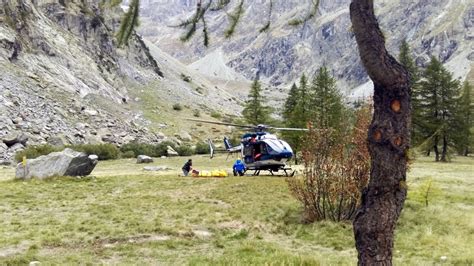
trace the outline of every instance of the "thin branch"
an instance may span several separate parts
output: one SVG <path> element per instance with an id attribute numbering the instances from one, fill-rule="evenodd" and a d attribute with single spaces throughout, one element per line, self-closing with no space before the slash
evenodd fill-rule
<path id="1" fill-rule="evenodd" d="M 229 26 L 225 32 L 225 34 L 224 34 L 226 38 L 229 38 L 234 34 L 235 30 L 236 27 L 241 18 L 243 13 L 244 13 L 244 7 L 243 9 L 244 0 L 241 0 L 239 4 L 236 8 L 233 13 L 228 14 L 228 17 L 230 21 L 230 25 Z"/>

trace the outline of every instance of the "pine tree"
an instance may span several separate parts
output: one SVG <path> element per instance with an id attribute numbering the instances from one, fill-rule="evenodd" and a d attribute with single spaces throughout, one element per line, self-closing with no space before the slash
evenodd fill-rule
<path id="1" fill-rule="evenodd" d="M 411 133 L 412 145 L 416 146 L 420 144 L 423 140 L 420 133 L 421 129 L 420 129 L 422 122 L 420 102 L 420 89 L 419 85 L 420 79 L 420 72 L 415 63 L 412 57 L 409 45 L 404 38 L 399 48 L 400 52 L 399 57 L 399 62 L 406 68 L 410 75 L 411 80 L 412 96 L 411 104 L 412 108 L 412 116 Z"/>
<path id="2" fill-rule="evenodd" d="M 308 87 L 308 82 L 305 74 L 303 74 L 300 79 L 298 89 L 298 94 L 296 105 L 291 119 L 294 127 L 301 127 L 306 128 L 307 124 L 310 120 L 310 114 L 311 110 L 309 94 Z"/>
<path id="3" fill-rule="evenodd" d="M 298 88 L 294 82 L 290 90 L 287 98 L 284 105 L 284 109 L 282 115 L 282 116 L 286 121 L 291 119 L 294 111 L 298 102 L 298 92 L 299 94 Z"/>
<path id="4" fill-rule="evenodd" d="M 246 121 L 251 124 L 264 124 L 268 122 L 270 117 L 269 116 L 270 111 L 269 107 L 263 105 L 264 99 L 261 94 L 262 89 L 259 80 L 255 79 L 251 87 L 246 104 L 242 113 Z"/>
<path id="5" fill-rule="evenodd" d="M 318 73 L 313 79 L 311 87 L 311 105 L 313 106 L 311 114 L 311 119 L 316 128 L 332 128 L 337 131 L 341 131 L 341 125 L 345 107 L 343 102 L 341 93 L 337 90 L 336 81 L 329 73 L 326 67 L 321 67 L 318 72 Z"/>
<path id="6" fill-rule="evenodd" d="M 282 115 L 284 119 L 284 125 L 287 127 L 305 127 L 307 121 L 297 115 L 296 109 L 303 110 L 300 105 L 304 105 L 304 100 L 300 97 L 306 95 L 306 92 L 301 93 L 300 89 L 294 83 L 290 90 L 287 98 L 285 102 L 284 109 Z M 282 131 L 282 136 L 289 144 L 293 148 L 295 163 L 298 164 L 298 156 L 297 154 L 301 147 L 301 139 L 304 134 L 303 132 L 293 131 Z M 303 73 L 303 75 L 300 80 L 300 85 L 306 86 L 306 78 Z"/>
<path id="7" fill-rule="evenodd" d="M 472 152 L 472 148 L 474 145 L 474 136 L 473 132 L 474 122 L 473 115 L 474 105 L 473 101 L 471 97 L 472 87 L 469 82 L 465 81 L 462 90 L 462 94 L 459 100 L 459 104 L 457 112 L 457 129 L 456 144 L 459 154 L 466 156 Z"/>
<path id="8" fill-rule="evenodd" d="M 457 124 L 455 112 L 456 112 L 460 89 L 459 81 L 453 80 L 452 76 L 435 57 L 432 57 L 430 63 L 424 73 L 424 80 L 420 82 L 420 124 L 421 128 L 420 132 L 425 139 L 424 146 L 427 151 L 433 149 L 436 161 L 448 162 L 448 156 L 449 148 L 454 146 L 454 140 L 457 133 L 455 129 Z"/>

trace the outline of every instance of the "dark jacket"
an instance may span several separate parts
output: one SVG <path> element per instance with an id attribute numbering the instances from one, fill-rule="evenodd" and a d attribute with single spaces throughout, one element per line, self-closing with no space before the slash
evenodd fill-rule
<path id="1" fill-rule="evenodd" d="M 185 170 L 189 172 L 190 171 L 192 166 L 192 162 L 188 161 L 189 162 L 186 162 L 182 168 L 182 170 Z"/>

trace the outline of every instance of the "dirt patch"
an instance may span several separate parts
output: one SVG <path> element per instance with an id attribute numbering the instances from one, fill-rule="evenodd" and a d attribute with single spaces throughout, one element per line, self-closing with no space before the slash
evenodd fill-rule
<path id="1" fill-rule="evenodd" d="M 199 238 L 209 238 L 214 234 L 206 230 L 193 230 L 194 235 L 198 237 Z"/>
<path id="2" fill-rule="evenodd" d="M 166 235 L 137 235 L 139 236 L 134 236 L 121 238 L 117 238 L 107 239 L 98 240 L 93 244 L 96 246 L 101 246 L 107 248 L 115 247 L 116 246 L 121 244 L 132 243 L 136 243 L 140 244 L 141 243 L 163 241 L 170 240 L 171 238 L 170 236 Z"/>
<path id="3" fill-rule="evenodd" d="M 231 220 L 233 221 L 223 222 L 219 224 L 218 223 L 218 228 L 223 229 L 227 229 L 238 230 L 245 229 L 247 226 L 245 224 L 240 221 L 236 220 Z"/>
<path id="4" fill-rule="evenodd" d="M 26 252 L 28 250 L 29 244 L 27 241 L 24 241 L 19 244 L 14 246 L 9 246 L 1 248 L 0 249 L 0 257 L 9 257 L 18 254 Z"/>

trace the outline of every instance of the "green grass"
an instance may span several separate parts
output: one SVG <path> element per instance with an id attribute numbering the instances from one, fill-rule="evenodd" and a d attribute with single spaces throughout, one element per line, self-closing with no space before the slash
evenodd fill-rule
<path id="1" fill-rule="evenodd" d="M 177 177 L 187 157 L 176 158 L 156 159 L 154 165 L 165 165 L 174 169 L 164 172 L 146 172 L 132 159 L 100 162 L 91 177 L 81 179 L 61 177 L 43 181 L 36 180 L 25 182 L 12 180 L 13 168 L 0 169 L 0 261 L 1 265 L 18 265 L 37 260 L 45 264 L 134 264 L 246 265 L 250 264 L 291 265 L 354 265 L 356 260 L 351 223 L 320 222 L 304 226 L 300 221 L 301 208 L 289 193 L 284 179 L 277 177 L 251 177 L 205 178 Z M 474 188 L 473 159 L 459 158 L 450 164 L 432 163 L 431 159 L 419 158 L 409 174 L 409 195 L 397 228 L 393 262 L 399 265 L 423 265 L 442 264 L 441 256 L 447 256 L 445 263 L 463 265 L 474 263 Z M 195 168 L 205 170 L 231 168 L 231 160 L 225 162 L 225 155 L 212 160 L 204 156 L 193 156 Z M 433 191 L 429 196 L 429 206 L 425 207 L 425 182 L 431 178 Z"/>

